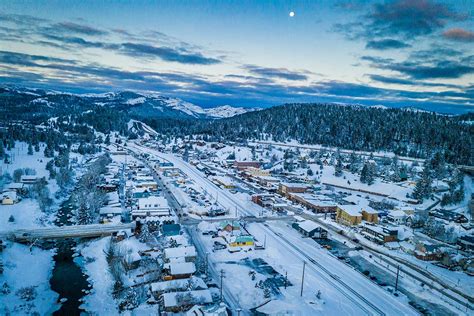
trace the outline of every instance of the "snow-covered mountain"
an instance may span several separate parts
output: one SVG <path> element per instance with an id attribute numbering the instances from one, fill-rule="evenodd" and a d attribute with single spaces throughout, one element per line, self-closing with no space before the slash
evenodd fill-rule
<path id="1" fill-rule="evenodd" d="M 252 111 L 259 110 L 258 108 L 251 108 L 235 107 L 228 105 L 224 105 L 222 106 L 205 109 L 206 114 L 211 117 L 220 118 L 224 118 L 231 117 L 237 115 L 238 115 Z"/>
<path id="2" fill-rule="evenodd" d="M 40 112 L 46 112 L 53 114 L 57 111 L 67 111 L 72 109 L 76 109 L 86 111 L 94 107 L 101 106 L 116 109 L 122 112 L 126 112 L 135 117 L 140 119 L 149 118 L 161 118 L 184 119 L 188 118 L 215 119 L 230 117 L 250 111 L 257 110 L 254 108 L 249 108 L 235 107 L 228 105 L 211 108 L 205 108 L 178 98 L 165 96 L 155 92 L 145 93 L 128 91 L 99 93 L 75 94 L 50 90 L 34 89 L 19 87 L 5 86 L 7 87 L 0 87 L 0 98 L 3 94 L 9 98 L 15 98 L 20 105 L 33 107 Z"/>

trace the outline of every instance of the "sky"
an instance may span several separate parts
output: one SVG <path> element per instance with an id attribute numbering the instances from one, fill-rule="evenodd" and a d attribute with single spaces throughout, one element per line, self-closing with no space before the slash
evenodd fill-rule
<path id="1" fill-rule="evenodd" d="M 445 113 L 465 113 L 474 109 L 474 0 L 441 1 L 425 0 L 359 1 L 322 1 L 234 0 L 168 1 L 67 1 L 43 1 L 1 0 L 0 5 L 0 83 L 81 93 L 129 90 L 158 92 L 164 95 L 178 97 L 204 107 L 224 105 L 251 107 L 264 107 L 295 102 L 329 102 L 400 107 L 414 107 Z"/>

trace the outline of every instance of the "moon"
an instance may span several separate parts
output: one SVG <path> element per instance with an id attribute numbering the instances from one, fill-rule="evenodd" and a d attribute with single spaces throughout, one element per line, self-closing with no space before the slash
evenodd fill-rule
<path id="1" fill-rule="evenodd" d="M 294 17 L 295 16 L 295 12 L 293 11 L 292 10 L 289 14 L 290 17 Z"/>

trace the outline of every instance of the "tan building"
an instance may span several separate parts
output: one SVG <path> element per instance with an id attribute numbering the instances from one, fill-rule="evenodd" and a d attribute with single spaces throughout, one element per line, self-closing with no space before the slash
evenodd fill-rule
<path id="1" fill-rule="evenodd" d="M 268 170 L 264 170 L 259 168 L 252 167 L 248 167 L 246 170 L 246 172 L 250 175 L 255 177 L 260 176 L 270 176 L 270 172 Z"/>
<path id="2" fill-rule="evenodd" d="M 288 197 L 290 193 L 304 193 L 306 192 L 308 188 L 305 184 L 297 183 L 282 183 L 279 185 L 278 192 L 281 194 Z"/>
<path id="3" fill-rule="evenodd" d="M 361 211 L 360 206 L 356 205 L 338 205 L 336 211 L 336 221 L 344 225 L 351 226 L 359 225 L 361 223 L 362 219 L 362 215 Z"/>
<path id="4" fill-rule="evenodd" d="M 369 207 L 366 207 L 362 209 L 362 220 L 372 223 L 377 224 L 379 221 L 378 215 L 378 211 L 375 210 Z"/>

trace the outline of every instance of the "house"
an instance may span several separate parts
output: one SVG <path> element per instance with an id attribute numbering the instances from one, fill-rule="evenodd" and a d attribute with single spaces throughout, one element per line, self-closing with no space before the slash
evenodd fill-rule
<path id="1" fill-rule="evenodd" d="M 141 182 L 136 182 L 135 187 L 140 190 L 140 189 L 150 191 L 157 191 L 158 187 L 158 184 L 154 181 L 145 181 Z"/>
<path id="2" fill-rule="evenodd" d="M 261 164 L 260 162 L 252 161 L 244 161 L 238 162 L 240 161 L 234 161 L 233 164 L 234 168 L 235 168 L 240 171 L 246 170 L 247 168 L 251 167 L 256 168 L 260 168 Z"/>
<path id="3" fill-rule="evenodd" d="M 227 306 L 223 303 L 217 305 L 204 306 L 194 305 L 191 309 L 186 312 L 186 316 L 228 316 Z"/>
<path id="4" fill-rule="evenodd" d="M 16 191 L 5 191 L 0 194 L 1 200 L 1 204 L 4 205 L 12 205 L 20 201 Z"/>
<path id="5" fill-rule="evenodd" d="M 208 288 L 204 281 L 200 278 L 193 276 L 188 279 L 180 279 L 167 281 L 155 282 L 150 284 L 151 292 L 156 296 L 168 292 L 184 291 L 189 289 L 194 290 L 202 290 Z"/>
<path id="6" fill-rule="evenodd" d="M 35 175 L 24 175 L 22 176 L 21 177 L 20 182 L 24 184 L 34 184 L 38 182 L 39 180 L 39 178 Z"/>
<path id="7" fill-rule="evenodd" d="M 228 245 L 230 246 L 228 247 L 250 247 L 254 246 L 255 242 L 253 236 L 249 235 L 238 235 L 240 236 L 235 236 L 231 237 Z"/>
<path id="8" fill-rule="evenodd" d="M 383 227 L 376 225 L 372 225 L 362 224 L 362 235 L 369 240 L 381 244 L 388 242 L 393 242 L 398 240 L 398 229 Z"/>
<path id="9" fill-rule="evenodd" d="M 306 221 L 292 223 L 292 227 L 294 228 L 304 235 L 304 236 L 317 239 L 326 239 L 328 235 L 328 231 L 324 229 L 320 226 L 314 222 L 309 220 L 304 220 Z"/>
<path id="10" fill-rule="evenodd" d="M 271 207 L 274 205 L 275 201 L 275 196 L 271 194 L 256 194 L 251 196 L 251 201 L 263 207 Z"/>
<path id="11" fill-rule="evenodd" d="M 357 225 L 361 223 L 362 219 L 361 209 L 360 206 L 356 205 L 339 205 L 337 206 L 336 215 L 336 221 L 344 225 L 351 226 Z"/>
<path id="12" fill-rule="evenodd" d="M 401 225 L 406 223 L 407 216 L 405 212 L 400 210 L 393 210 L 395 211 L 391 211 L 386 217 L 387 221 L 392 224 L 397 225 Z"/>
<path id="13" fill-rule="evenodd" d="M 164 279 L 166 280 L 181 279 L 185 279 L 189 278 L 196 272 L 196 268 L 194 263 L 192 262 L 171 262 L 164 265 L 165 274 Z"/>
<path id="14" fill-rule="evenodd" d="M 472 252 L 474 252 L 474 236 L 472 235 L 464 235 L 466 236 L 459 237 L 457 242 L 461 249 L 465 251 Z"/>
<path id="15" fill-rule="evenodd" d="M 163 224 L 162 227 L 162 231 L 163 235 L 167 237 L 180 235 L 181 231 L 181 226 L 178 224 Z"/>
<path id="16" fill-rule="evenodd" d="M 184 246 L 182 247 L 168 248 L 164 250 L 164 260 L 168 262 L 173 262 L 177 261 L 184 262 L 194 262 L 196 258 L 196 250 L 194 246 Z"/>
<path id="17" fill-rule="evenodd" d="M 232 232 L 233 231 L 239 231 L 240 229 L 240 223 L 237 221 L 221 221 L 219 225 L 219 230 L 222 231 Z"/>
<path id="18" fill-rule="evenodd" d="M 171 216 L 171 210 L 166 199 L 162 196 L 148 196 L 150 197 L 142 198 L 138 199 L 138 204 L 137 209 L 132 210 L 132 219 L 140 218 L 144 218 L 148 216 L 153 216 L 157 217 L 162 216 Z"/>
<path id="19" fill-rule="evenodd" d="M 189 309 L 196 305 L 209 304 L 213 302 L 211 292 L 207 289 L 203 290 L 187 291 L 177 292 L 164 293 L 161 297 L 164 309 L 168 312 L 178 312 Z"/>
<path id="20" fill-rule="evenodd" d="M 278 191 L 281 195 L 289 197 L 290 192 L 291 193 L 305 193 L 308 189 L 307 185 L 298 183 L 280 183 L 278 189 Z"/>
<path id="21" fill-rule="evenodd" d="M 415 251 L 414 253 L 415 257 L 421 260 L 426 261 L 431 261 L 440 260 L 442 256 L 441 246 L 439 245 L 426 244 L 422 243 L 418 243 L 415 247 Z"/>

